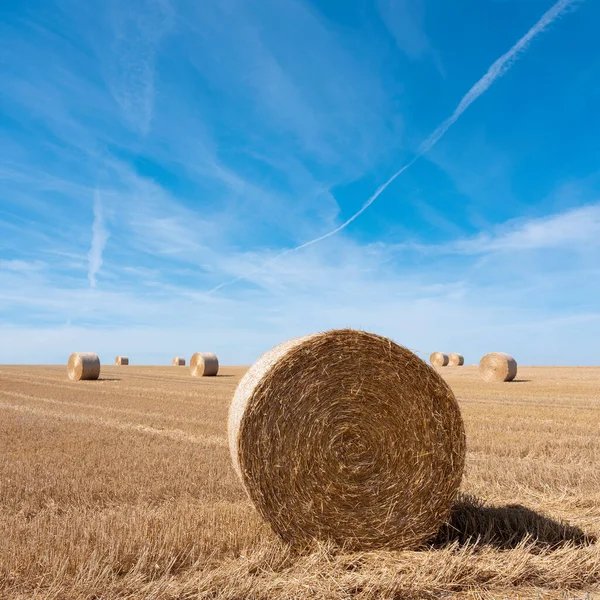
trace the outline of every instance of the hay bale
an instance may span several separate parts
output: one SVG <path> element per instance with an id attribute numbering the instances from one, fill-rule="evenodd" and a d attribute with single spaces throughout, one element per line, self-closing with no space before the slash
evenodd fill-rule
<path id="1" fill-rule="evenodd" d="M 438 373 L 410 351 L 381 336 L 353 330 L 336 330 L 287 341 L 263 355 L 250 369 L 237 387 L 229 412 L 228 437 L 234 467 L 252 501 L 277 534 L 290 543 L 303 544 L 315 539 L 328 540 L 349 548 L 415 548 L 433 536 L 448 515 L 462 477 L 465 454 L 465 435 L 459 408 L 454 395 Z"/>
<path id="2" fill-rule="evenodd" d="M 511 381 L 516 377 L 517 371 L 517 363 L 513 357 L 505 353 L 497 352 L 489 353 L 482 357 L 479 364 L 479 371 L 483 380 L 489 382 L 507 382 Z"/>
<path id="3" fill-rule="evenodd" d="M 92 352 L 75 352 L 70 355 L 67 367 L 68 378 L 74 381 L 85 380 L 97 380 L 100 374 L 101 365 L 100 364 L 100 360 L 97 354 Z"/>
<path id="4" fill-rule="evenodd" d="M 115 360 L 115 365 L 124 366 L 129 365 L 129 361 L 128 357 L 124 356 L 117 356 Z"/>
<path id="5" fill-rule="evenodd" d="M 448 356 L 448 366 L 463 366 L 464 364 L 464 356 L 460 354 L 454 353 L 450 353 Z"/>
<path id="6" fill-rule="evenodd" d="M 204 353 L 198 352 L 193 354 L 190 360 L 191 376 L 216 376 L 219 369 L 219 364 L 217 356 L 213 353 Z"/>
<path id="7" fill-rule="evenodd" d="M 449 358 L 447 354 L 440 352 L 433 352 L 430 356 L 430 362 L 432 366 L 442 367 L 447 366 L 449 362 Z"/>
<path id="8" fill-rule="evenodd" d="M 175 357 L 174 359 L 173 357 L 172 364 L 174 366 L 185 366 L 186 363 L 185 358 L 181 357 Z"/>

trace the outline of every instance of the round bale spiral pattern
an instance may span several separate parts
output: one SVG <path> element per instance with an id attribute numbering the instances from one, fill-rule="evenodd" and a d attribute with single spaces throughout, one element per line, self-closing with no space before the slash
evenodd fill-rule
<path id="1" fill-rule="evenodd" d="M 100 374 L 101 365 L 98 355 L 92 352 L 76 352 L 71 354 L 68 361 L 67 370 L 68 378 L 74 381 L 85 380 L 97 380 Z"/>
<path id="2" fill-rule="evenodd" d="M 433 352 L 430 356 L 430 361 L 431 365 L 440 367 L 447 366 L 449 362 L 449 357 L 447 354 L 440 352 Z"/>
<path id="3" fill-rule="evenodd" d="M 202 353 L 198 352 L 193 354 L 190 361 L 191 376 L 215 376 L 218 374 L 219 364 L 217 356 L 213 353 Z"/>
<path id="4" fill-rule="evenodd" d="M 353 330 L 335 330 L 285 342 L 263 355 L 249 370 L 236 390 L 230 409 L 228 433 L 233 465 L 257 510 L 281 538 L 296 545 L 325 539 L 352 549 L 415 548 L 433 537 L 448 514 L 462 478 L 465 455 L 465 433 L 456 397 L 437 372 L 408 350 L 381 336 Z"/>
<path id="5" fill-rule="evenodd" d="M 505 353 L 497 352 L 493 352 L 482 357 L 479 364 L 479 371 L 483 380 L 489 382 L 508 382 L 515 379 L 517 372 L 517 362 L 513 357 Z"/>

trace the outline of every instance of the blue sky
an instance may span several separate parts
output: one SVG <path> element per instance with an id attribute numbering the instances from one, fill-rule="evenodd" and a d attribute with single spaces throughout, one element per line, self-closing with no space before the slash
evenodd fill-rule
<path id="1" fill-rule="evenodd" d="M 594 1 L 502 0 L 260 0 L 172 0 L 19 2 L 3 0 L 0 13 L 0 362 L 64 362 L 73 350 L 94 350 L 108 363 L 118 354 L 129 354 L 132 363 L 168 363 L 172 356 L 217 351 L 223 364 L 248 364 L 264 351 L 287 338 L 334 327 L 352 326 L 377 332 L 425 353 L 435 350 L 464 352 L 468 364 L 490 350 L 510 352 L 522 364 L 599 364 L 600 308 L 600 47 L 597 42 L 600 5 Z"/>

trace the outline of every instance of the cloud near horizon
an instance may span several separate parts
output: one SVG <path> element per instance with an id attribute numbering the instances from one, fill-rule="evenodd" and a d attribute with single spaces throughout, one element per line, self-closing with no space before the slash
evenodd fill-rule
<path id="1" fill-rule="evenodd" d="M 593 297 L 599 293 L 598 279 L 588 278 L 600 256 L 600 247 L 578 271 L 566 267 L 549 278 L 539 279 L 541 271 L 535 266 L 546 259 L 535 252 L 546 249 L 557 231 L 565 232 L 562 238 L 553 240 L 553 247 L 583 251 L 594 238 L 591 227 L 587 237 L 576 238 L 579 223 L 597 214 L 598 206 L 540 219 L 506 224 L 486 240 L 455 240 L 455 247 L 440 251 L 440 259 L 455 252 L 467 258 L 458 271 L 447 269 L 447 264 L 431 262 L 427 272 L 405 266 L 396 246 L 379 243 L 362 246 L 343 238 L 329 243 L 326 254 L 313 250 L 273 264 L 271 271 L 256 271 L 253 279 L 234 297 L 211 297 L 194 288 L 188 278 L 195 272 L 183 263 L 177 280 L 167 284 L 160 270 L 108 267 L 100 289 L 58 286 L 47 266 L 33 265 L 29 268 L 18 265 L 0 275 L 1 286 L 14 292 L 0 294 L 3 309 L 9 313 L 17 307 L 28 310 L 28 321 L 2 324 L 3 333 L 23 340 L 10 348 L 10 355 L 19 362 L 59 362 L 70 347 L 92 348 L 110 358 L 111 348 L 122 347 L 140 363 L 161 363 L 174 353 L 192 353 L 199 342 L 197 332 L 201 332 L 202 343 L 218 350 L 226 363 L 246 364 L 282 339 L 322 329 L 350 326 L 379 332 L 427 355 L 433 349 L 459 346 L 472 363 L 488 347 L 513 348 L 515 331 L 519 333 L 518 355 L 527 364 L 552 359 L 552 344 L 573 336 L 575 331 L 600 331 L 600 312 L 582 304 L 577 310 L 552 310 L 552 294 L 582 278 L 577 295 Z M 217 272 L 250 273 L 254 265 L 265 260 L 264 254 L 254 252 L 214 258 Z M 513 254 L 517 260 L 500 260 L 487 266 L 489 278 L 484 284 L 478 275 L 480 254 Z M 46 342 L 37 354 L 25 350 L 34 332 L 42 331 Z M 572 364 L 585 364 L 589 359 L 584 348 L 574 350 L 568 360 Z M 520 306 L 524 295 L 537 300 L 533 307 Z M 531 263 L 522 252 L 529 251 L 537 259 Z M 542 349 L 537 346 L 543 338 L 551 345 Z"/>

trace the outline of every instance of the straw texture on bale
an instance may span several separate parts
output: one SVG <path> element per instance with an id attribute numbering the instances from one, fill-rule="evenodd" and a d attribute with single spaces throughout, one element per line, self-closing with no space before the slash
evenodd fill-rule
<path id="1" fill-rule="evenodd" d="M 99 378 L 101 366 L 99 356 L 92 352 L 75 352 L 70 355 L 67 367 L 68 378 L 74 381 L 85 380 L 95 380 Z"/>
<path id="2" fill-rule="evenodd" d="M 449 357 L 447 354 L 440 352 L 433 352 L 430 356 L 430 361 L 431 365 L 440 367 L 447 366 L 449 362 Z"/>
<path id="3" fill-rule="evenodd" d="M 454 353 L 450 353 L 448 356 L 448 366 L 463 366 L 464 364 L 464 356 L 460 354 Z"/>
<path id="4" fill-rule="evenodd" d="M 493 352 L 482 357 L 479 364 L 479 369 L 482 379 L 489 382 L 507 382 L 511 381 L 516 377 L 517 371 L 517 362 L 513 357 L 505 353 L 497 352 Z"/>
<path id="5" fill-rule="evenodd" d="M 186 363 L 185 358 L 181 357 L 175 357 L 174 359 L 173 357 L 172 364 L 174 366 L 185 366 Z"/>
<path id="6" fill-rule="evenodd" d="M 191 376 L 215 376 L 218 374 L 219 364 L 217 356 L 213 353 L 204 353 L 198 352 L 193 354 L 190 361 Z"/>
<path id="7" fill-rule="evenodd" d="M 462 478 L 465 454 L 465 437 L 461 415 L 454 395 L 438 373 L 410 351 L 381 336 L 353 330 L 336 330 L 287 341 L 263 355 L 250 369 L 237 387 L 229 412 L 228 435 L 233 465 L 249 497 L 275 532 L 286 541 L 302 545 L 316 539 L 331 541 L 349 548 L 414 548 L 433 537 L 448 514 Z"/>
<path id="8" fill-rule="evenodd" d="M 128 357 L 124 356 L 117 356 L 115 360 L 115 365 L 119 365 L 124 366 L 129 365 L 129 361 Z"/>

